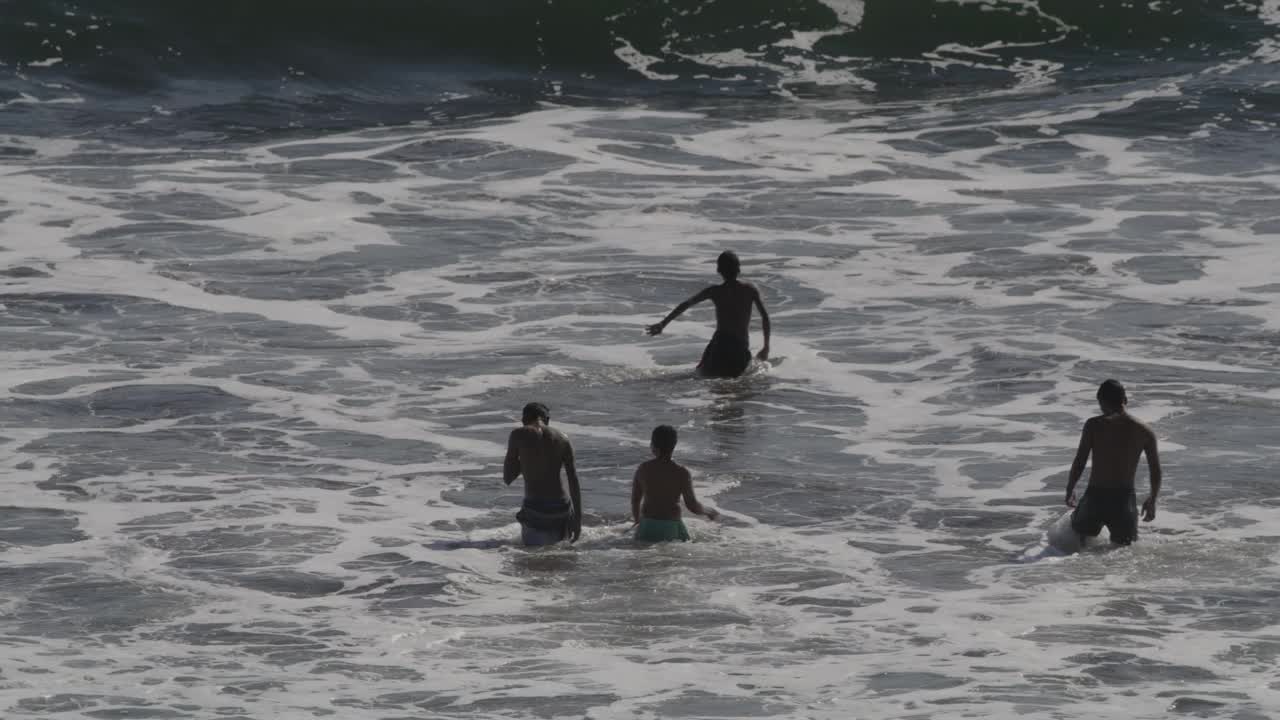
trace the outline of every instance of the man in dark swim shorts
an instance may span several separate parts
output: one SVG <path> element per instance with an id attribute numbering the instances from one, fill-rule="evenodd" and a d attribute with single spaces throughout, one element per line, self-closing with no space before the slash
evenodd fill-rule
<path id="1" fill-rule="evenodd" d="M 1139 517 L 1135 491 L 1130 490 L 1089 486 L 1082 498 L 1078 501 L 1072 514 L 1071 525 L 1073 531 L 1083 539 L 1098 536 L 1104 526 L 1108 530 L 1111 542 L 1115 544 L 1128 545 L 1135 541 L 1138 535 Z"/>
<path id="2" fill-rule="evenodd" d="M 522 412 L 521 426 L 510 433 L 503 471 L 504 484 L 509 485 L 522 474 L 525 480 L 525 497 L 517 517 L 521 525 L 523 545 L 551 545 L 567 539 L 574 543 L 581 534 L 582 503 L 573 447 L 565 434 L 550 427 L 549 409 L 541 403 L 526 404 Z M 563 468 L 568 480 L 567 492 L 560 475 Z"/>
<path id="3" fill-rule="evenodd" d="M 717 259 L 717 270 L 725 280 L 722 284 L 708 287 L 680 304 L 662 321 L 647 328 L 650 335 L 658 335 L 672 321 L 691 307 L 708 299 L 713 302 L 716 312 L 716 331 L 705 349 L 698 367 L 700 374 L 711 377 L 736 377 L 742 374 L 751 363 L 749 329 L 753 305 L 758 308 L 761 316 L 764 344 L 757 357 L 761 362 L 768 359 L 770 350 L 771 328 L 769 317 L 756 287 L 749 283 L 739 281 L 740 261 L 736 254 L 726 250 Z"/>
<path id="4" fill-rule="evenodd" d="M 717 330 L 706 347 L 697 366 L 698 371 L 706 377 L 736 377 L 742 374 L 750 365 L 752 357 L 748 341 L 742 337 Z"/>
<path id="5" fill-rule="evenodd" d="M 1103 527 L 1107 527 L 1112 543 L 1127 545 L 1137 540 L 1139 514 L 1135 491 L 1135 474 L 1140 457 L 1145 453 L 1149 469 L 1151 493 L 1142 505 L 1143 520 L 1149 522 L 1155 518 L 1157 497 L 1163 483 L 1155 433 L 1146 425 L 1126 412 L 1127 397 L 1123 386 L 1115 380 L 1106 380 L 1100 387 L 1096 395 L 1103 414 L 1086 420 L 1076 456 L 1071 468 L 1066 493 L 1066 505 L 1075 508 L 1071 518 L 1072 529 L 1083 539 L 1099 535 Z M 1091 453 L 1093 461 L 1087 489 L 1078 504 L 1075 499 L 1074 490 L 1084 470 Z"/>

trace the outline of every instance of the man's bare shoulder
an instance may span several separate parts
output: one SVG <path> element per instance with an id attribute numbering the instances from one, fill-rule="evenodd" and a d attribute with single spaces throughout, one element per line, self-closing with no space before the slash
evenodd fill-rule
<path id="1" fill-rule="evenodd" d="M 521 426 L 511 431 L 510 438 L 515 441 L 527 442 L 531 442 L 539 440 L 545 437 L 560 442 L 568 443 L 568 436 L 564 433 L 557 429 L 549 427 L 536 428 L 527 426 Z"/>
<path id="2" fill-rule="evenodd" d="M 1085 424 L 1085 431 L 1097 430 L 1108 433 L 1122 432 L 1127 434 L 1134 430 L 1145 436 L 1154 437 L 1155 433 L 1148 424 L 1126 412 L 1117 414 L 1095 416 L 1088 419 Z"/>
<path id="3" fill-rule="evenodd" d="M 1138 418 L 1129 415 L 1128 417 L 1135 426 L 1145 435 L 1151 438 L 1155 438 L 1155 431 L 1149 424 Z"/>
<path id="4" fill-rule="evenodd" d="M 636 468 L 635 475 L 636 480 L 643 483 L 654 476 L 654 468 L 655 458 L 641 462 Z"/>
<path id="5" fill-rule="evenodd" d="M 661 460 L 657 458 L 652 458 L 641 462 L 636 469 L 642 472 L 650 473 L 661 469 Z"/>
<path id="6" fill-rule="evenodd" d="M 1130 427 L 1136 428 L 1144 432 L 1152 432 L 1150 426 L 1145 422 L 1127 412 L 1122 412 L 1112 416 L 1099 416 L 1099 420 L 1108 419 L 1114 420 L 1119 425 L 1126 425 Z"/>
<path id="7" fill-rule="evenodd" d="M 691 480 L 691 473 L 688 468 L 674 461 L 671 461 L 671 470 L 675 476 L 679 478 L 683 481 L 687 481 Z"/>
<path id="8" fill-rule="evenodd" d="M 685 477 L 689 476 L 689 471 L 683 466 L 669 459 L 655 458 L 641 462 L 636 471 L 643 474 L 666 477 Z"/>

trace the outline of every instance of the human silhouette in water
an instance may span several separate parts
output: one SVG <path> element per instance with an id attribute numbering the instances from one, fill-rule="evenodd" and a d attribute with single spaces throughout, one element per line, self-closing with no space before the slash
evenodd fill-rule
<path id="1" fill-rule="evenodd" d="M 523 474 L 525 481 L 525 497 L 517 517 L 522 527 L 522 542 L 526 545 L 551 545 L 567 539 L 574 543 L 581 534 L 582 503 L 573 447 L 566 434 L 550 427 L 550 412 L 546 405 L 532 401 L 523 408 L 521 426 L 510 432 L 502 479 L 507 486 Z M 568 493 L 561 479 L 562 468 L 568 479 Z"/>
<path id="2" fill-rule="evenodd" d="M 764 345 L 756 357 L 762 361 L 769 359 L 771 328 L 769 316 L 762 302 L 760 294 L 754 285 L 739 280 L 740 264 L 738 256 L 731 251 L 725 251 L 717 259 L 717 270 L 724 280 L 721 284 L 708 287 L 681 303 L 662 321 L 647 328 L 650 335 L 659 335 L 668 324 L 691 307 L 707 300 L 712 300 L 716 311 L 716 331 L 705 349 L 698 367 L 700 374 L 710 377 L 736 377 L 742 374 L 751 363 L 749 329 L 753 305 L 759 308 L 764 339 Z"/>
<path id="3" fill-rule="evenodd" d="M 1135 477 L 1140 458 L 1145 454 L 1149 470 L 1150 494 L 1141 506 L 1142 520 L 1149 522 L 1155 518 L 1157 499 L 1162 487 L 1163 477 L 1155 434 L 1147 425 L 1128 413 L 1126 390 L 1117 380 L 1109 379 L 1100 385 L 1096 395 L 1102 414 L 1085 421 L 1077 452 L 1069 473 L 1065 501 L 1067 506 L 1074 508 L 1071 521 L 1072 528 L 1083 540 L 1099 535 L 1102 528 L 1107 527 L 1112 543 L 1127 545 L 1137 540 L 1139 512 L 1135 490 Z M 1077 502 L 1075 490 L 1091 454 L 1093 462 L 1086 491 Z"/>
<path id="4" fill-rule="evenodd" d="M 687 468 L 675 462 L 672 457 L 678 440 L 677 430 L 669 425 L 660 425 L 651 434 L 651 448 L 654 458 L 641 463 L 634 474 L 631 499 L 631 514 L 636 526 L 635 539 L 642 542 L 687 541 L 690 536 L 681 516 L 680 503 L 682 499 L 690 512 L 715 520 L 719 517 L 718 511 L 699 502 L 694 492 L 691 473 Z"/>

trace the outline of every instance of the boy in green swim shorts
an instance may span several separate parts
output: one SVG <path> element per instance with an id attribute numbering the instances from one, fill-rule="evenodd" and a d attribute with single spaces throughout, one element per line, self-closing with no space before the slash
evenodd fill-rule
<path id="1" fill-rule="evenodd" d="M 643 542 L 686 541 L 691 538 L 681 518 L 680 502 L 682 498 L 689 511 L 715 521 L 720 515 L 715 509 L 703 506 L 695 497 L 689 471 L 671 459 L 677 440 L 677 431 L 669 425 L 661 425 L 652 432 L 651 450 L 656 457 L 641 464 L 634 475 L 631 503 L 633 520 L 638 523 L 635 539 Z"/>

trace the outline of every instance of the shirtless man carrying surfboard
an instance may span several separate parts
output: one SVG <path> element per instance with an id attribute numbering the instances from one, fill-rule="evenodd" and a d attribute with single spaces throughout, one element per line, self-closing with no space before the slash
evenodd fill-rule
<path id="1" fill-rule="evenodd" d="M 1072 530 L 1082 538 L 1096 537 L 1105 525 L 1114 544 L 1128 545 L 1138 538 L 1138 510 L 1135 491 L 1135 474 L 1140 457 L 1145 453 L 1150 474 L 1150 494 L 1141 506 L 1143 520 L 1149 522 L 1155 518 L 1157 498 L 1162 487 L 1162 475 L 1155 433 L 1145 424 L 1126 412 L 1127 397 L 1124 387 L 1117 381 L 1108 379 L 1101 384 L 1096 396 L 1103 414 L 1085 421 L 1076 456 L 1070 470 L 1066 493 L 1066 505 L 1075 509 L 1071 518 Z M 1077 504 L 1074 490 L 1083 473 L 1091 453 L 1093 460 L 1087 488 Z"/>

